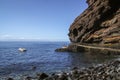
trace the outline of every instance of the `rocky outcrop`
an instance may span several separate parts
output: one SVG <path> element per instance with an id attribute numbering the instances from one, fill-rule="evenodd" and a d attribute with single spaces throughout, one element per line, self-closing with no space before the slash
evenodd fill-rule
<path id="1" fill-rule="evenodd" d="M 104 46 L 105 47 L 101 46 L 97 47 L 98 46 L 90 45 L 91 46 L 87 45 L 82 45 L 77 43 L 73 43 L 71 44 L 67 47 L 63 48 L 64 47 L 56 49 L 55 51 L 58 52 L 84 52 L 89 53 L 95 55 L 101 54 L 104 55 L 120 55 L 120 49 L 118 49 L 115 47 L 116 48 L 112 47 L 113 48 L 106 46 L 108 47 Z M 120 47 L 120 45 L 118 46 L 117 44 L 117 47 Z"/>
<path id="2" fill-rule="evenodd" d="M 120 43 L 120 0 L 87 0 L 88 6 L 88 8 L 79 16 L 75 19 L 73 23 L 70 27 L 69 30 L 69 35 L 68 33 L 70 41 L 74 43 L 92 43 L 103 44 L 103 45 L 105 44 L 118 43 L 116 44 Z"/>

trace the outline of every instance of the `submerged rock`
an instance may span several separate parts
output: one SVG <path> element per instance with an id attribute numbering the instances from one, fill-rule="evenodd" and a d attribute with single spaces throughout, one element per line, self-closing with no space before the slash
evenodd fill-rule
<path id="1" fill-rule="evenodd" d="M 6 80 L 15 80 L 13 78 L 9 78 Z"/>
<path id="2" fill-rule="evenodd" d="M 37 67 L 33 65 L 32 68 L 32 70 L 36 70 Z"/>
<path id="3" fill-rule="evenodd" d="M 48 77 L 50 77 L 45 73 L 39 73 L 41 74 L 37 74 L 38 78 L 38 80 L 42 80 Z"/>
<path id="4" fill-rule="evenodd" d="M 32 77 L 27 76 L 25 79 L 26 80 L 32 80 Z"/>

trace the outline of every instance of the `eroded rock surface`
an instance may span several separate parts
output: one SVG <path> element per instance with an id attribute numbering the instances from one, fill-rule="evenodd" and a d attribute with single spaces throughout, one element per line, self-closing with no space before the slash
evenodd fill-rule
<path id="1" fill-rule="evenodd" d="M 91 43 L 104 44 L 115 43 L 113 44 L 118 43 L 120 43 L 120 0 L 87 0 L 88 6 L 88 8 L 79 16 L 75 19 L 73 23 L 70 27 L 69 30 L 69 35 L 68 33 L 71 42 L 80 43 Z"/>

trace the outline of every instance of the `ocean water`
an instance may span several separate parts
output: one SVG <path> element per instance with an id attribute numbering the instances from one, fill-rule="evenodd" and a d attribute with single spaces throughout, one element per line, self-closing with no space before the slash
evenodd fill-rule
<path id="1" fill-rule="evenodd" d="M 0 76 L 5 76 L 14 75 L 25 74 L 27 75 L 42 72 L 51 73 L 55 72 L 68 71 L 72 69 L 73 67 L 77 67 L 81 68 L 91 66 L 89 65 L 99 64 L 105 61 L 108 61 L 115 58 L 112 56 L 104 56 L 92 55 L 84 53 L 80 53 L 62 52 L 55 52 L 55 49 L 69 44 L 69 42 L 36 42 L 38 41 L 32 42 L 33 41 L 25 42 L 21 42 L 15 41 L 13 42 L 0 42 Z M 27 52 L 20 52 L 19 53 L 18 48 L 23 47 L 27 49 Z M 34 70 L 33 68 L 34 66 Z"/>

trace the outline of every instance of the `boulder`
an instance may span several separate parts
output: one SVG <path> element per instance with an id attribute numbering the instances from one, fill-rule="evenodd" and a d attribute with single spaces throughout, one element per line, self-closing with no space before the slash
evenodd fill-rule
<path id="1" fill-rule="evenodd" d="M 38 80 L 42 80 L 48 77 L 50 77 L 45 73 L 39 73 L 41 74 L 37 74 L 38 78 Z"/>

